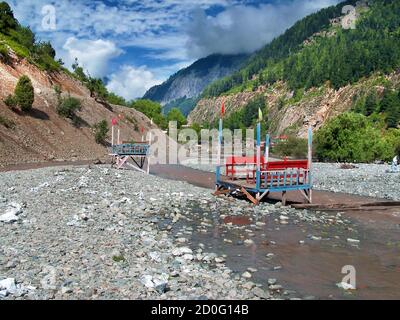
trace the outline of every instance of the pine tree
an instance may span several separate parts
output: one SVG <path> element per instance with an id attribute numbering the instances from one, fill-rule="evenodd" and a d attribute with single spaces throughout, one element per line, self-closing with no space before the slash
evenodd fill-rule
<path id="1" fill-rule="evenodd" d="M 378 100 L 377 96 L 376 91 L 372 91 L 367 97 L 365 103 L 365 114 L 366 116 L 370 116 L 372 114 L 377 110 L 378 104 Z"/>

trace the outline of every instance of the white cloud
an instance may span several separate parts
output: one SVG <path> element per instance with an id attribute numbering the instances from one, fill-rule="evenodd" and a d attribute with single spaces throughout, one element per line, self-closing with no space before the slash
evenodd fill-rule
<path id="1" fill-rule="evenodd" d="M 128 63 L 134 65 L 147 65 L 151 68 L 153 62 L 160 64 L 177 67 L 191 60 L 203 57 L 213 53 L 228 53 L 249 52 L 259 48 L 281 33 L 298 19 L 319 9 L 339 2 L 339 0 L 277 0 L 270 4 L 254 5 L 254 0 L 123 0 L 118 1 L 68 0 L 51 1 L 56 9 L 57 28 L 55 32 L 47 32 L 42 29 L 42 7 L 49 4 L 49 0 L 8 0 L 21 23 L 31 26 L 41 40 L 50 40 L 61 58 L 66 62 L 66 66 L 70 67 L 74 58 L 78 57 L 93 76 L 101 76 L 107 73 L 107 62 L 123 53 L 118 48 L 128 48 L 127 51 L 134 52 L 138 48 L 139 58 L 133 53 Z M 205 10 L 215 5 L 219 6 L 221 13 L 214 17 L 206 17 Z M 165 69 L 150 69 L 156 79 L 164 78 Z M 121 72 L 118 65 L 113 73 Z M 171 74 L 177 71 L 170 67 Z M 269 2 L 269 0 L 259 0 L 259 2 Z M 124 64 L 129 59 L 123 58 Z"/>
<path id="2" fill-rule="evenodd" d="M 153 72 L 148 69 L 144 66 L 137 68 L 127 65 L 123 65 L 119 71 L 111 75 L 110 80 L 107 86 L 107 89 L 123 97 L 128 100 L 131 100 L 142 97 L 148 89 L 154 86 L 162 83 L 162 80 L 157 80 Z"/>
<path id="3" fill-rule="evenodd" d="M 187 43 L 188 52 L 191 57 L 203 57 L 215 53 L 228 54 L 247 53 L 251 53 L 260 48 L 281 34 L 298 20 L 303 17 L 322 8 L 338 3 L 338 0 L 293 0 L 295 1 L 281 2 L 273 4 L 264 4 L 257 7 L 241 5 L 230 7 L 215 17 L 206 16 L 205 11 L 198 10 L 194 13 L 194 17 L 192 22 L 188 28 L 189 39 Z"/>
<path id="4" fill-rule="evenodd" d="M 113 42 L 101 40 L 80 40 L 74 37 L 69 37 L 63 47 L 66 52 L 64 59 L 68 66 L 72 64 L 77 57 L 80 64 L 91 76 L 98 77 L 102 77 L 106 75 L 108 70 L 108 64 L 111 59 L 117 57 L 123 53 Z"/>

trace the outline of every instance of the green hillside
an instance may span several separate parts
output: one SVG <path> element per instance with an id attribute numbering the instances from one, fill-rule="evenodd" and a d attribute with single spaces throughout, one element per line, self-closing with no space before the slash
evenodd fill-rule
<path id="1" fill-rule="evenodd" d="M 330 19 L 341 16 L 341 10 L 345 4 L 354 4 L 355 1 L 349 1 L 320 11 L 301 20 L 281 36 L 273 41 L 253 56 L 243 68 L 231 76 L 215 82 L 205 89 L 202 97 L 213 97 L 233 92 L 245 91 L 264 84 L 272 84 L 280 80 L 287 82 L 292 90 L 302 90 L 323 85 L 327 81 L 335 88 L 339 88 L 379 71 L 389 73 L 400 66 L 400 2 L 393 0 L 376 0 L 370 6 L 369 10 L 362 13 L 357 22 L 356 29 L 345 30 L 340 26 L 331 26 Z M 325 36 L 313 36 L 311 43 L 306 46 L 305 41 L 310 39 L 316 32 L 320 33 L 326 31 Z"/>
<path id="2" fill-rule="evenodd" d="M 83 69 L 79 64 L 77 60 L 72 67 L 74 72 L 70 72 L 67 68 L 64 67 L 64 62 L 60 59 L 56 60 L 56 52 L 51 43 L 39 40 L 31 29 L 20 24 L 14 16 L 13 12 L 7 2 L 0 2 L 0 60 L 6 63 L 11 63 L 11 51 L 20 59 L 25 59 L 43 71 L 48 73 L 63 72 L 80 81 L 90 90 L 91 96 L 100 102 L 107 104 L 109 103 L 114 104 L 127 105 L 127 102 L 122 98 L 108 91 L 103 81 L 86 75 Z"/>

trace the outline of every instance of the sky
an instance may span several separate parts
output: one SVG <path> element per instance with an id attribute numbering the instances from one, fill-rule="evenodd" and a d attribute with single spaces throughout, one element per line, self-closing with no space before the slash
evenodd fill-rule
<path id="1" fill-rule="evenodd" d="M 31 27 L 39 40 L 50 41 L 57 52 L 57 58 L 64 60 L 66 68 L 70 68 L 76 58 L 91 76 L 106 79 L 108 89 L 129 100 L 139 98 L 151 87 L 161 83 L 177 71 L 188 66 L 196 60 L 212 54 L 228 54 L 251 53 L 259 49 L 279 35 L 301 18 L 322 8 L 337 4 L 340 0 L 119 0 L 60 0 L 56 1 L 42 0 L 6 0 L 12 8 L 16 17 L 23 25 Z"/>

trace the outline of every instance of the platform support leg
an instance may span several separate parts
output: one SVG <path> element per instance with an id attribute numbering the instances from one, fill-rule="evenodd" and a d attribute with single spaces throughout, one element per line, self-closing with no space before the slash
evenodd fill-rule
<path id="1" fill-rule="evenodd" d="M 213 194 L 214 196 L 225 195 L 229 194 L 230 192 L 230 190 L 222 186 L 218 186 L 217 184 L 216 189 L 216 190 Z"/>
<path id="2" fill-rule="evenodd" d="M 285 206 L 286 206 L 287 202 L 287 193 L 286 191 L 282 191 L 282 205 Z"/>
<path id="3" fill-rule="evenodd" d="M 122 168 L 127 161 L 128 161 L 129 157 L 126 156 L 121 158 L 118 157 L 117 165 L 117 169 L 122 169 Z"/>
<path id="4" fill-rule="evenodd" d="M 248 199 L 249 200 L 255 205 L 258 205 L 259 204 L 258 200 L 253 197 L 246 189 L 242 187 L 241 192 L 243 192 L 246 196 Z"/>
<path id="5" fill-rule="evenodd" d="M 267 196 L 268 196 L 269 192 L 268 190 L 266 191 L 261 195 L 258 195 L 257 198 L 258 202 L 262 201 L 261 200 Z"/>

